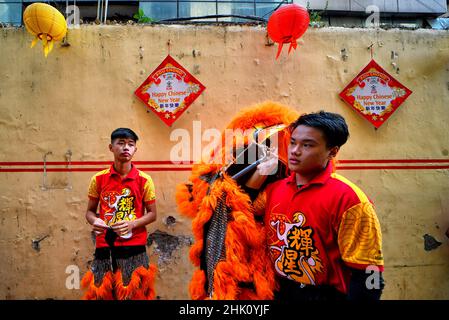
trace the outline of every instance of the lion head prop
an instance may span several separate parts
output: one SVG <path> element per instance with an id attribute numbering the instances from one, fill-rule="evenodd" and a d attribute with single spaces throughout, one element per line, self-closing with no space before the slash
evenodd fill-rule
<path id="1" fill-rule="evenodd" d="M 177 185 L 176 200 L 179 212 L 183 215 L 192 218 L 192 230 L 195 241 L 190 250 L 190 259 L 196 268 L 189 287 L 191 299 L 272 299 L 275 286 L 274 272 L 267 250 L 262 216 L 264 209 L 264 195 L 263 190 L 266 184 L 277 179 L 284 178 L 287 174 L 287 149 L 289 141 L 288 125 L 298 118 L 298 112 L 284 105 L 272 102 L 265 102 L 242 110 L 234 117 L 222 133 L 221 145 L 214 150 L 207 161 L 193 165 L 189 182 Z M 276 152 L 278 157 L 278 170 L 266 180 L 255 196 L 250 197 L 244 183 L 256 169 L 258 163 L 264 160 L 270 152 Z"/>

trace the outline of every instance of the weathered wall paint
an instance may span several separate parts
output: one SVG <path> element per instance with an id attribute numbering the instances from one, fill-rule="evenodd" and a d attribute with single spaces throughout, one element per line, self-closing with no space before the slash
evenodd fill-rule
<path id="1" fill-rule="evenodd" d="M 109 161 L 112 156 L 108 150 L 110 132 L 117 127 L 131 127 L 140 135 L 136 161 L 169 161 L 171 149 L 178 141 L 170 141 L 170 133 L 176 128 L 186 128 L 192 133 L 194 120 L 204 130 L 210 128 L 222 129 L 239 109 L 264 100 L 273 100 L 290 105 L 302 112 L 325 110 L 341 113 L 349 122 L 351 137 L 338 156 L 343 160 L 401 159 L 449 159 L 449 36 L 447 32 L 424 30 L 413 31 L 328 28 L 309 30 L 301 40 L 297 50 L 287 56 L 285 47 L 279 60 L 275 60 L 276 46 L 267 45 L 266 31 L 263 27 L 231 26 L 83 26 L 68 32 L 69 47 L 56 47 L 46 60 L 39 46 L 30 49 L 31 36 L 23 29 L 0 29 L 0 155 L 1 169 L 26 168 L 25 172 L 0 172 L 0 298 L 79 299 L 81 291 L 66 289 L 67 267 L 74 264 L 83 275 L 92 257 L 93 244 L 85 218 L 87 183 L 93 172 L 47 172 L 46 182 L 47 189 L 43 191 L 43 172 L 31 172 L 30 168 L 43 169 L 43 164 L 31 167 L 10 162 L 43 161 L 45 153 L 47 161 Z M 375 202 L 384 237 L 386 287 L 383 299 L 449 299 L 449 240 L 443 236 L 449 224 L 449 169 L 385 169 L 340 170 L 342 174 L 358 184 Z M 159 171 L 150 173 L 157 188 L 159 216 L 157 222 L 147 227 L 155 238 L 148 250 L 151 258 L 159 267 L 156 288 L 160 299 L 188 299 L 188 285 L 193 268 L 187 258 L 191 237 L 190 220 L 177 214 L 174 198 L 175 185 L 187 179 L 188 171 Z M 336 94 L 369 62 L 371 43 L 376 61 L 414 93 L 380 129 L 376 130 L 340 100 Z M 208 88 L 170 129 L 146 108 L 132 93 L 169 53 Z M 424 250 L 424 234 L 429 234 L 442 244 L 432 251 Z M 45 237 L 36 251 L 31 242 Z M 169 216 L 176 218 L 174 223 L 166 223 Z M 392 61 L 392 51 L 398 54 Z M 403 166 L 409 164 L 381 164 Z"/>

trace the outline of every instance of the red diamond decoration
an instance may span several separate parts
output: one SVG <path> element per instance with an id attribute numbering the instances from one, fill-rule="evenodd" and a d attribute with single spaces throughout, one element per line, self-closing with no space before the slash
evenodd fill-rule
<path id="1" fill-rule="evenodd" d="M 377 130 L 397 109 L 408 97 L 413 92 L 400 83 L 395 79 L 372 59 L 369 64 L 351 81 L 339 95 L 339 96 L 362 116 L 373 124 Z"/>
<path id="2" fill-rule="evenodd" d="M 163 61 L 135 91 L 136 96 L 165 123 L 170 127 L 180 116 L 195 100 L 203 91 L 206 88 L 184 68 L 169 55 Z"/>

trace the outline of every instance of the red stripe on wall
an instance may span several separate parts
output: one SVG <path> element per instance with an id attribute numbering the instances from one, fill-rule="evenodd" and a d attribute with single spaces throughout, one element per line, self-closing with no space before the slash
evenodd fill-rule
<path id="1" fill-rule="evenodd" d="M 424 169 L 449 169 L 449 165 L 445 166 L 441 165 L 435 165 L 433 166 L 337 166 L 335 167 L 339 170 L 378 170 L 387 169 L 392 170 L 411 169 L 415 170 Z"/>
<path id="2" fill-rule="evenodd" d="M 382 160 L 378 159 L 380 160 L 338 160 L 337 163 L 346 164 L 357 163 L 355 164 L 372 163 L 449 163 L 449 159 L 388 159 Z"/>
<path id="3" fill-rule="evenodd" d="M 369 160 L 360 159 L 358 160 L 339 160 L 337 163 L 337 170 L 426 170 L 449 169 L 449 159 L 367 159 Z M 44 172 L 44 165 L 46 172 L 98 172 L 108 167 L 113 162 L 109 161 L 84 161 L 62 162 L 55 161 L 51 162 L 39 162 L 31 161 L 25 162 L 0 162 L 0 172 Z M 169 161 L 134 161 L 140 170 L 151 172 L 164 171 L 168 172 L 173 171 L 190 171 L 192 168 L 193 161 L 188 161 L 176 163 Z"/>
<path id="4" fill-rule="evenodd" d="M 449 166 L 351 166 L 347 167 L 341 166 L 337 166 L 337 170 L 424 170 L 449 169 Z M 96 172 L 100 171 L 105 168 L 47 168 L 45 172 Z M 145 168 L 139 167 L 139 170 L 146 172 L 154 172 L 187 171 L 191 171 L 192 168 L 184 167 L 186 168 Z M 44 172 L 44 168 L 0 168 L 0 172 Z"/>
<path id="5" fill-rule="evenodd" d="M 98 172 L 105 168 L 96 168 L 46 168 L 45 172 Z M 179 167 L 167 168 L 157 167 L 151 168 L 139 167 L 139 170 L 144 171 L 189 171 L 193 168 L 189 167 Z M 44 172 L 44 168 L 0 168 L 0 172 Z"/>
<path id="6" fill-rule="evenodd" d="M 113 161 L 84 161 L 62 162 L 53 161 L 43 162 L 35 162 L 29 161 L 31 162 L 0 162 L 0 166 L 44 166 L 45 163 L 47 166 L 54 165 L 82 165 L 80 166 L 87 165 L 111 165 Z M 193 164 L 193 161 L 174 162 L 170 161 L 132 161 L 137 165 L 162 165 L 185 164 Z"/>
<path id="7" fill-rule="evenodd" d="M 371 164 L 392 163 L 449 163 L 449 159 L 374 159 L 368 160 L 361 159 L 357 160 L 338 160 L 337 163 L 340 164 L 366 164 L 373 163 Z M 26 162 L 0 162 L 0 166 L 43 166 L 45 163 L 47 166 L 54 165 L 78 165 L 82 166 L 87 165 L 111 165 L 113 161 L 74 161 L 70 162 L 62 161 L 64 162 L 53 161 L 43 162 L 28 161 Z M 190 165 L 195 163 L 191 161 L 173 162 L 169 160 L 164 161 L 132 161 L 137 165 Z"/>

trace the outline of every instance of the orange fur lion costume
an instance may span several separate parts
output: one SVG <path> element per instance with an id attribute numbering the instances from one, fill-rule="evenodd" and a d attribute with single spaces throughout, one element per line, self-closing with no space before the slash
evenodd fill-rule
<path id="1" fill-rule="evenodd" d="M 88 271 L 83 278 L 81 283 L 83 288 L 87 289 L 83 296 L 83 300 L 154 300 L 155 296 L 154 283 L 157 270 L 155 265 L 149 265 L 148 268 L 141 266 L 134 270 L 132 276 L 128 281 L 124 281 L 122 273 L 120 270 L 115 273 L 108 271 L 102 279 L 100 284 L 96 283 L 94 274 L 92 271 Z"/>
<path id="2" fill-rule="evenodd" d="M 154 285 L 157 272 L 157 267 L 149 262 L 149 259 L 145 252 L 126 256 L 123 251 L 109 255 L 109 248 L 96 249 L 95 257 L 90 268 L 83 277 L 81 281 L 81 286 L 85 291 L 82 300 L 154 300 L 156 296 Z M 117 250 L 121 248 L 116 247 L 111 250 Z"/>
<path id="3" fill-rule="evenodd" d="M 192 172 L 188 183 L 178 184 L 176 192 L 176 200 L 179 212 L 183 215 L 192 218 L 192 230 L 195 241 L 190 250 L 190 259 L 196 268 L 189 287 L 191 299 L 261 300 L 272 299 L 276 284 L 274 271 L 271 264 L 266 243 L 262 216 L 264 209 L 263 187 L 271 181 L 285 177 L 287 170 L 287 148 L 289 141 L 288 125 L 298 118 L 299 114 L 289 107 L 273 102 L 264 102 L 242 110 L 234 117 L 222 134 L 222 145 L 213 151 L 208 161 L 193 165 Z M 245 187 L 245 180 L 254 171 L 268 149 L 273 148 L 273 137 L 276 137 L 276 149 L 279 160 L 277 173 L 269 177 L 256 194 L 250 197 L 249 192 Z M 228 140 L 229 132 L 244 131 L 243 135 L 232 136 L 231 144 Z M 251 154 L 250 150 L 256 151 Z"/>

